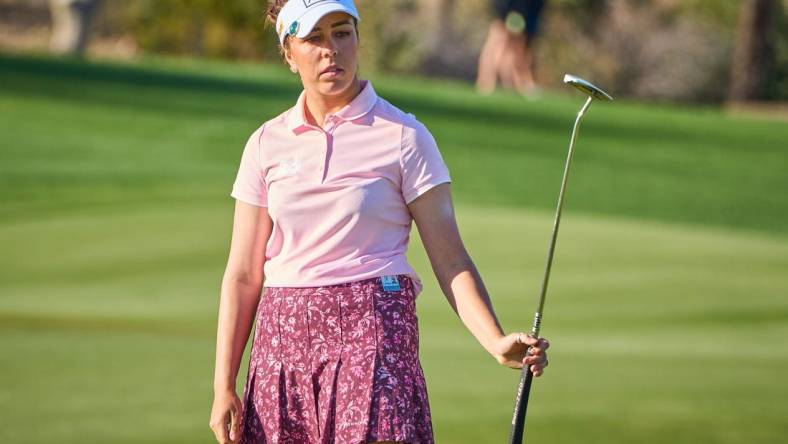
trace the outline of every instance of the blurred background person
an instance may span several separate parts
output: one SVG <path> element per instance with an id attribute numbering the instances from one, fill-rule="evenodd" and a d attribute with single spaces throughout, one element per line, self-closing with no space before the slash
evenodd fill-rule
<path id="1" fill-rule="evenodd" d="M 478 92 L 485 95 L 491 94 L 495 90 L 499 76 L 503 86 L 515 90 L 524 95 L 529 96 L 539 93 L 534 73 L 534 40 L 538 31 L 538 23 L 545 4 L 545 0 L 492 0 L 492 6 L 495 14 L 479 59 L 476 87 Z"/>
<path id="2" fill-rule="evenodd" d="M 91 19 L 98 5 L 98 0 L 48 0 L 52 19 L 52 33 L 50 41 L 50 48 L 52 52 L 57 54 L 82 55 L 87 45 Z"/>

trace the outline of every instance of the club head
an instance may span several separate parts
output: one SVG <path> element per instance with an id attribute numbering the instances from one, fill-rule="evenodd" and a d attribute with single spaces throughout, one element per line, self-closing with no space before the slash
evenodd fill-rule
<path id="1" fill-rule="evenodd" d="M 581 78 L 569 74 L 565 74 L 564 83 L 571 85 L 588 95 L 592 96 L 595 99 L 603 101 L 613 101 L 612 97 L 601 89 Z"/>

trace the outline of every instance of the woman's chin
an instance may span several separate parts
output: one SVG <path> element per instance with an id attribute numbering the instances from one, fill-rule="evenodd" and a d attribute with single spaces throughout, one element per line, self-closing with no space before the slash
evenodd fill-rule
<path id="1" fill-rule="evenodd" d="M 328 95 L 336 95 L 341 94 L 347 90 L 348 88 L 352 87 L 352 79 L 345 78 L 345 76 L 340 77 L 336 77 L 329 79 L 320 79 L 319 84 L 319 89 L 321 94 Z"/>

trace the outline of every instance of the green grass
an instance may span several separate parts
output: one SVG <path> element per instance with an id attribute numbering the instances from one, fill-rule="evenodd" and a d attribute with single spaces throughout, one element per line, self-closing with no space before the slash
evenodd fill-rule
<path id="1" fill-rule="evenodd" d="M 151 60 L 133 66 L 0 56 L 0 337 L 0 441 L 11 443 L 211 443 L 209 423 L 218 290 L 228 247 L 233 202 L 229 194 L 243 144 L 255 126 L 291 105 L 299 88 L 279 67 Z M 640 105 L 623 101 L 592 107 L 581 131 L 542 331 L 553 341 L 549 373 L 534 385 L 528 430 L 529 441 L 556 443 L 774 443 L 785 438 L 788 388 L 781 380 L 788 370 L 788 186 L 785 124 L 727 117 L 714 109 Z M 375 78 L 376 89 L 390 101 L 417 115 L 434 133 L 452 173 L 461 231 L 507 329 L 527 329 L 535 302 L 567 140 L 581 97 L 551 94 L 539 102 L 525 102 L 505 93 L 481 100 L 465 85 L 416 79 Z M 416 235 L 410 255 L 426 286 L 419 300 L 422 361 L 427 377 L 438 443 L 504 442 L 518 373 L 498 367 L 463 328 L 439 293 Z"/>

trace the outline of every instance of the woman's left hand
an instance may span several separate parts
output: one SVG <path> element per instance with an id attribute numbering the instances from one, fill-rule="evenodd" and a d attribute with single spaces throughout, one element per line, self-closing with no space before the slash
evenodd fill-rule
<path id="1" fill-rule="evenodd" d="M 501 338 L 496 345 L 495 357 L 499 363 L 508 367 L 515 369 L 520 369 L 525 365 L 530 365 L 533 375 L 537 377 L 542 375 L 548 364 L 546 351 L 550 346 L 549 341 L 543 338 L 538 339 L 521 332 L 519 333 L 512 333 Z"/>

